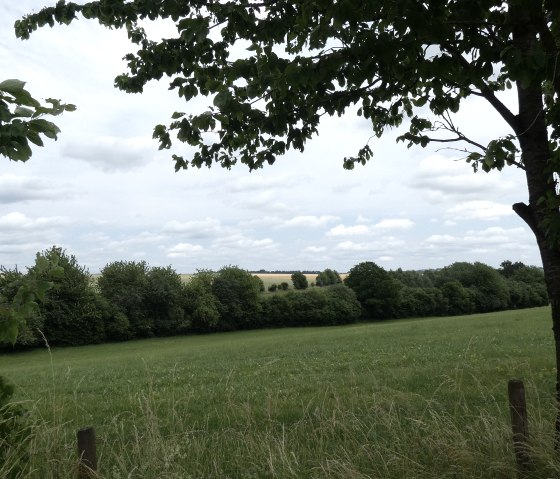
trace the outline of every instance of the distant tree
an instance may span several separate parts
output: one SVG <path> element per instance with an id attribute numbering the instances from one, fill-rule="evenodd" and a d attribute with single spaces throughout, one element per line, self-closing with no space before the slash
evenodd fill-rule
<path id="1" fill-rule="evenodd" d="M 445 311 L 445 303 L 443 295 L 439 288 L 430 287 L 425 288 L 404 286 L 400 291 L 400 297 L 398 305 L 398 317 L 422 317 L 440 315 Z"/>
<path id="2" fill-rule="evenodd" d="M 281 289 L 283 291 L 287 291 L 289 288 L 289 283 L 287 282 L 281 282 L 279 285 L 279 289 Z"/>
<path id="3" fill-rule="evenodd" d="M 98 306 L 97 295 L 92 286 L 92 279 L 86 267 L 80 265 L 74 255 L 69 255 L 62 247 L 53 246 L 49 249 L 44 251 L 39 255 L 49 260 L 57 260 L 59 267 L 64 269 L 64 274 L 59 277 L 52 279 L 52 286 L 47 292 L 44 299 L 39 305 L 38 310 L 43 328 L 43 333 L 51 345 L 79 345 L 103 342 L 105 338 L 105 333 L 102 313 Z M 29 274 L 36 275 L 38 271 L 34 268 L 41 266 L 36 264 L 29 269 Z M 49 279 L 48 273 L 43 273 L 45 281 Z"/>
<path id="4" fill-rule="evenodd" d="M 498 270 L 503 276 L 507 278 L 511 278 L 517 270 L 525 268 L 525 266 L 522 262 L 516 262 L 514 263 L 508 260 L 504 260 L 500 265 L 500 267 Z"/>
<path id="5" fill-rule="evenodd" d="M 352 267 L 345 279 L 344 283 L 354 291 L 362 306 L 365 316 L 374 319 L 382 319 L 394 317 L 397 313 L 401 284 L 390 276 L 384 269 L 372 262 L 363 262 L 353 267 Z"/>
<path id="6" fill-rule="evenodd" d="M 148 273 L 149 267 L 145 261 L 117 261 L 108 264 L 103 268 L 97 282 L 100 293 L 110 303 L 128 320 L 130 327 L 130 336 L 135 337 L 149 337 L 154 335 L 154 321 L 150 316 L 146 307 L 145 296 L 148 284 Z"/>
<path id="7" fill-rule="evenodd" d="M 269 285 L 268 290 L 270 292 L 276 292 L 278 288 L 278 285 L 274 283 Z"/>
<path id="8" fill-rule="evenodd" d="M 299 290 L 307 289 L 308 287 L 308 282 L 307 278 L 304 273 L 298 272 L 296 272 L 291 275 L 291 279 L 294 287 L 294 289 Z"/>
<path id="9" fill-rule="evenodd" d="M 190 279 L 185 286 L 185 299 L 186 303 L 185 307 L 191 321 L 192 328 L 197 331 L 204 332 L 214 331 L 221 329 L 220 322 L 221 317 L 220 312 L 220 304 L 218 299 L 213 292 L 213 282 L 217 274 L 209 270 L 199 270 Z"/>
<path id="10" fill-rule="evenodd" d="M 441 285 L 440 289 L 446 301 L 446 312 L 450 315 L 455 315 L 472 313 L 475 307 L 473 303 L 473 298 L 469 289 L 464 288 L 462 284 L 457 279 L 447 281 Z"/>
<path id="11" fill-rule="evenodd" d="M 479 262 L 472 263 L 462 262 L 457 262 L 442 269 L 437 272 L 437 285 L 440 286 L 446 282 L 456 280 L 465 288 L 470 290 L 475 312 L 485 312 L 502 310 L 507 308 L 509 297 L 509 293 L 507 285 L 503 277 L 494 269 L 489 266 Z"/>
<path id="12" fill-rule="evenodd" d="M 341 279 L 339 273 L 334 270 L 328 268 L 318 274 L 315 281 L 316 285 L 321 287 L 323 286 L 327 286 L 341 283 Z"/>
<path id="13" fill-rule="evenodd" d="M 329 288 L 326 288 L 321 291 L 327 296 L 327 309 L 328 313 L 331 317 L 332 324 L 346 324 L 355 322 L 360 318 L 362 312 L 360 303 L 354 291 L 350 288 L 343 284 L 336 284 Z"/>
<path id="14" fill-rule="evenodd" d="M 231 330 L 244 329 L 252 327 L 252 323 L 257 320 L 260 312 L 260 305 L 259 301 L 260 289 L 253 277 L 250 273 L 236 266 L 227 266 L 219 270 L 212 283 L 212 292 L 218 300 L 221 320 L 220 326 L 225 329 Z"/>
<path id="15" fill-rule="evenodd" d="M 265 286 L 263 281 L 259 276 L 255 275 L 253 275 L 254 280 L 259 290 L 259 292 L 265 292 Z"/>
<path id="16" fill-rule="evenodd" d="M 190 322 L 185 316 L 185 293 L 183 284 L 180 275 L 169 266 L 167 267 L 151 267 L 147 273 L 147 282 L 144 297 L 147 313 L 153 322 L 153 333 L 158 336 L 167 336 L 171 335 L 182 334 L 188 331 L 190 327 Z"/>

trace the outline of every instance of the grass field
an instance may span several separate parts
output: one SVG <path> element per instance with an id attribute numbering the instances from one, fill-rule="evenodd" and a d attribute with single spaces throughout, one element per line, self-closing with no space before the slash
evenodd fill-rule
<path id="1" fill-rule="evenodd" d="M 75 478 L 75 432 L 87 424 L 96 426 L 101 478 L 510 478 L 515 476 L 507 402 L 507 380 L 520 377 L 526 384 L 535 468 L 533 478 L 559 477 L 560 462 L 552 449 L 554 370 L 554 353 L 548 308 L 463 317 L 407 320 L 339 327 L 271 330 L 147 340 L 116 344 L 38 351 L 0 356 L 0 372 L 17 387 L 17 399 L 25 402 L 34 423 L 29 478 Z"/>

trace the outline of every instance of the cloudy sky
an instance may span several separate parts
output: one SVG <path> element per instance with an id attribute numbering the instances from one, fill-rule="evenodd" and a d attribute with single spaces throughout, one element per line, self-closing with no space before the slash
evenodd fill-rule
<path id="1" fill-rule="evenodd" d="M 344 272 L 361 261 L 374 261 L 387 269 L 418 269 L 442 267 L 456 261 L 480 261 L 496 267 L 505 259 L 539 265 L 538 251 L 530 231 L 511 209 L 512 203 L 528 199 L 522 171 L 511 168 L 500 173 L 474 173 L 456 151 L 412 148 L 394 142 L 400 131 L 389 131 L 383 138 L 370 141 L 375 157 L 365 166 L 349 171 L 342 169 L 342 157 L 355 154 L 372 136 L 368 123 L 354 116 L 324 119 L 319 136 L 309 143 L 304 153 L 290 152 L 273 166 L 251 173 L 242 164 L 229 171 L 218 168 L 175 172 L 170 151 L 159 152 L 151 135 L 154 124 L 167 123 L 175 110 L 194 111 L 201 102 L 186 106 L 162 82 L 149 85 L 142 95 L 128 95 L 112 87 L 114 77 L 125 70 L 122 57 L 132 49 L 124 32 L 106 30 L 94 22 L 78 21 L 68 27 L 42 28 L 27 41 L 16 40 L 12 27 L 16 18 L 41 7 L 46 0 L 0 0 L 0 51 L 1 79 L 16 78 L 26 81 L 28 90 L 37 98 L 55 97 L 77 105 L 78 110 L 55 119 L 62 132 L 57 141 L 36 149 L 30 161 L 23 165 L 0 158 L 0 264 L 10 267 L 31 265 L 36 252 L 54 245 L 63 246 L 94 274 L 112 260 L 145 260 L 152 265 L 171 265 L 180 273 L 235 264 L 247 269 L 323 269 L 329 267 Z M 502 120 L 480 100 L 467 102 L 456 119 L 466 132 L 482 143 L 508 131 Z M 157 25 L 150 30 L 155 39 L 167 33 L 169 25 Z M 175 151 L 188 157 L 188 149 Z"/>

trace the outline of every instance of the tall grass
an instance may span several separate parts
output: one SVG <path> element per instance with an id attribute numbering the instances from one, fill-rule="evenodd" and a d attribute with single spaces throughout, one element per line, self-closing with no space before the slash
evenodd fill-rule
<path id="1" fill-rule="evenodd" d="M 24 478 L 53 478 L 76 477 L 76 430 L 90 423 L 96 427 L 101 478 L 512 478 L 515 472 L 506 395 L 508 378 L 515 376 L 525 379 L 528 399 L 532 453 L 536 467 L 529 477 L 560 477 L 560 462 L 553 449 L 553 359 L 546 309 L 457 318 L 444 318 L 331 328 L 248 332 L 189 338 L 158 339 L 124 344 L 53 350 L 51 364 L 45 351 L 1 357 L 1 374 L 9 375 L 30 412 L 30 456 Z M 0 477 L 5 477 L 9 462 L 0 466 Z"/>

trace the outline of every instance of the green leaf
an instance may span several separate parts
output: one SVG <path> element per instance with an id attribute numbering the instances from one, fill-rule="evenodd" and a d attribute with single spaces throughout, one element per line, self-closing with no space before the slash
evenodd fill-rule
<path id="1" fill-rule="evenodd" d="M 0 82 L 0 90 L 7 92 L 14 95 L 24 91 L 24 87 L 26 83 L 20 80 L 16 79 L 10 79 Z"/>

